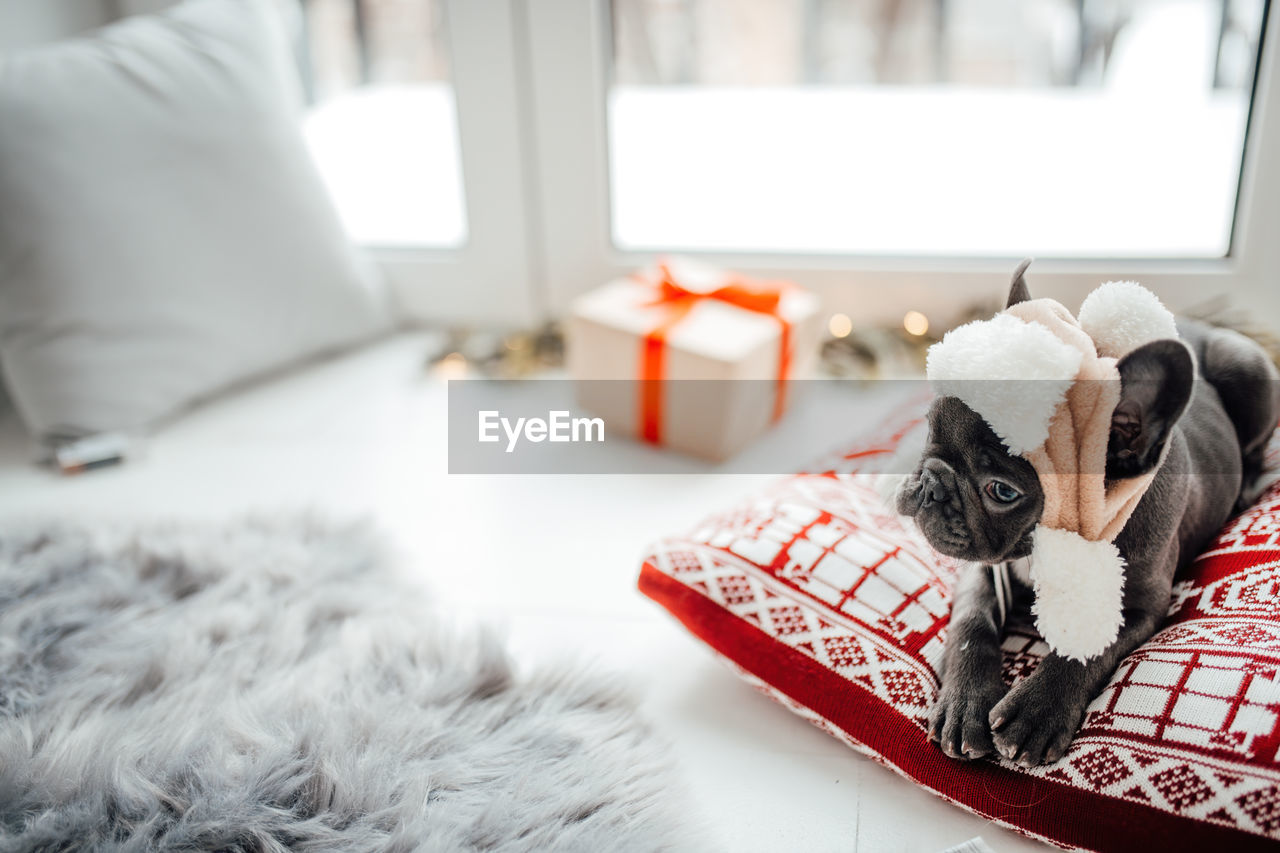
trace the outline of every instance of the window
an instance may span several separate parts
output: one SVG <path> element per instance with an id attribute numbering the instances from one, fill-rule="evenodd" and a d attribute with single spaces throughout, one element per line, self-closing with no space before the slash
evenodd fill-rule
<path id="1" fill-rule="evenodd" d="M 1023 0 L 926 0 L 873 3 L 760 0 L 612 0 L 613 81 L 608 98 L 612 236 L 618 247 L 631 250 L 690 249 L 884 255 L 1217 258 L 1229 254 L 1264 0 L 1139 0 L 1124 4 Z"/>
<path id="2" fill-rule="evenodd" d="M 425 321 L 522 327 L 559 315 L 578 294 L 664 254 L 683 251 L 763 277 L 788 277 L 817 291 L 829 309 L 863 322 L 900 321 L 906 309 L 920 309 L 941 327 L 999 289 L 1018 258 L 1034 254 L 1037 291 L 1073 304 L 1105 278 L 1139 278 L 1178 310 L 1225 291 L 1268 316 L 1279 316 L 1280 160 L 1260 156 L 1280 138 L 1280 66 L 1274 58 L 1278 24 L 1265 0 L 876 0 L 867 4 L 832 0 L 306 0 L 315 23 L 329 14 L 327 43 L 313 27 L 313 138 L 352 231 L 374 249 L 404 305 Z"/>
<path id="3" fill-rule="evenodd" d="M 375 246 L 458 246 L 466 242 L 467 232 L 454 94 L 450 79 L 443 5 L 435 0 L 303 0 L 304 70 L 310 108 L 305 127 L 308 142 L 350 234 L 360 243 Z"/>
<path id="4" fill-rule="evenodd" d="M 539 317 L 539 293 L 531 251 L 525 159 L 532 145 L 523 125 L 515 11 L 509 0 L 278 0 L 298 13 L 303 74 L 311 105 L 305 128 L 317 163 L 350 234 L 372 251 L 399 303 L 411 315 L 434 324 L 528 325 Z"/>

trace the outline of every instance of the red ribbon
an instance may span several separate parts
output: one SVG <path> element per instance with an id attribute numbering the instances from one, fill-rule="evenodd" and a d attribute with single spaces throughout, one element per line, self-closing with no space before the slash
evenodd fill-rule
<path id="1" fill-rule="evenodd" d="M 666 371 L 667 334 L 701 301 L 711 298 L 746 310 L 771 316 L 778 322 L 780 328 L 778 372 L 773 419 L 778 420 L 786 409 L 786 384 L 792 360 L 792 324 L 777 312 L 783 294 L 791 285 L 787 282 L 754 280 L 738 276 L 730 277 L 720 288 L 707 292 L 691 291 L 682 285 L 672 274 L 667 263 L 658 265 L 659 280 L 637 276 L 640 281 L 658 287 L 658 297 L 649 305 L 661 305 L 665 311 L 665 317 L 643 338 L 641 355 L 641 384 L 639 414 L 640 435 L 646 442 L 661 443 L 663 416 L 663 381 Z"/>

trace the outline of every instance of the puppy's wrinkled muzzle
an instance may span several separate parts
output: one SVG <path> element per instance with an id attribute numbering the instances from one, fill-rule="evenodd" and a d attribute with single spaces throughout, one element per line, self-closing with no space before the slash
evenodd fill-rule
<path id="1" fill-rule="evenodd" d="M 920 507 L 925 508 L 935 504 L 940 504 L 948 502 L 954 489 L 955 477 L 954 471 L 939 459 L 932 458 L 924 462 L 920 478 Z"/>

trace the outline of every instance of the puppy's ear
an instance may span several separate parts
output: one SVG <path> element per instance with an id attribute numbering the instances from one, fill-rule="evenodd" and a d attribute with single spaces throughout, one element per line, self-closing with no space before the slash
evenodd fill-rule
<path id="1" fill-rule="evenodd" d="M 1034 259 L 1025 258 L 1018 266 L 1013 273 L 1010 290 L 1006 306 L 1008 308 L 1031 299 L 1030 293 L 1024 277 L 1024 273 Z"/>
<path id="2" fill-rule="evenodd" d="M 1191 352 L 1182 342 L 1171 339 L 1161 339 L 1143 345 L 1124 356 L 1117 364 L 1121 379 L 1121 398 L 1112 417 L 1107 456 L 1106 475 L 1110 480 L 1142 475 L 1155 466 L 1170 432 L 1188 404 L 1193 388 L 1194 366 Z"/>

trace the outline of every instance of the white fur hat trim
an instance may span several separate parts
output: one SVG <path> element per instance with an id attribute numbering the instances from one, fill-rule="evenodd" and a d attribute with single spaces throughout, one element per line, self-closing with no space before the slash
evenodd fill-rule
<path id="1" fill-rule="evenodd" d="M 1031 574 L 1035 595 L 1032 611 L 1036 618 L 1037 630 L 1053 650 L 1062 656 L 1083 662 L 1100 654 L 1116 640 L 1122 623 L 1124 563 L 1116 546 L 1110 541 L 1088 541 L 1075 532 L 1042 527 L 1035 529 L 1031 561 Z"/>
<path id="2" fill-rule="evenodd" d="M 1136 348 L 1153 340 L 1178 337 L 1173 315 L 1152 292 L 1136 282 L 1126 281 L 1111 281 L 1101 285 L 1088 295 L 1078 312 L 1078 322 L 1095 343 L 1100 356 L 1119 358 Z"/>
<path id="3" fill-rule="evenodd" d="M 927 374 L 937 394 L 957 397 L 984 418 L 1013 455 L 1023 455 L 1036 449 L 1046 441 L 1052 416 L 1074 381 L 1083 356 L 1079 350 L 1055 336 L 1047 327 L 1007 314 L 999 314 L 990 320 L 971 322 L 948 332 L 941 341 L 930 348 L 927 358 Z"/>

